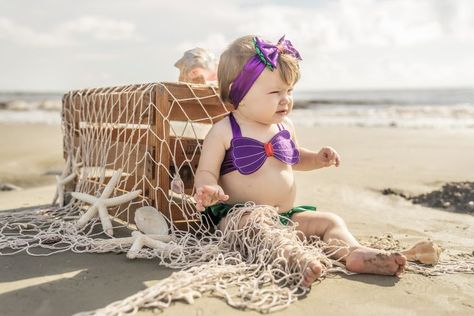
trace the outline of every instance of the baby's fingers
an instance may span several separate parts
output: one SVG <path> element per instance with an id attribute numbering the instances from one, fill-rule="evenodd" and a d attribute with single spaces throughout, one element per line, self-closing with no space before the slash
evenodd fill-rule
<path id="1" fill-rule="evenodd" d="M 201 212 L 205 210 L 205 201 L 206 197 L 203 193 L 201 189 L 199 187 L 196 192 L 194 196 L 195 201 L 196 203 L 195 205 L 197 210 Z"/>
<path id="2" fill-rule="evenodd" d="M 222 201 L 225 201 L 229 199 L 229 195 L 228 195 L 223 192 L 224 191 L 220 189 L 218 192 L 218 199 Z"/>
<path id="3" fill-rule="evenodd" d="M 201 186 L 202 194 L 208 195 L 212 195 L 216 194 L 216 188 L 212 186 L 208 185 L 206 185 L 202 187 Z"/>
<path id="4" fill-rule="evenodd" d="M 196 203 L 196 208 L 199 212 L 203 212 L 205 209 L 205 207 L 200 203 Z"/>
<path id="5" fill-rule="evenodd" d="M 202 196 L 203 198 L 202 192 L 198 189 L 194 195 L 195 196 L 193 196 L 196 202 L 202 202 Z"/>
<path id="6" fill-rule="evenodd" d="M 336 159 L 335 166 L 338 167 L 340 165 L 341 161 L 340 156 L 338 155 L 336 155 Z"/>

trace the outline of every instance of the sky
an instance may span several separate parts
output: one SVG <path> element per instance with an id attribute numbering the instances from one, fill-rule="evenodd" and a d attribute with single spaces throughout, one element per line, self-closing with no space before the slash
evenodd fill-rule
<path id="1" fill-rule="evenodd" d="M 474 0 L 324 0 L 237 1 L 209 0 L 204 1 L 110 0 L 29 0 L 0 0 L 0 91 L 55 91 L 162 81 L 176 81 L 179 71 L 173 66 L 185 50 L 196 47 L 208 48 L 218 56 L 232 40 L 244 35 L 255 34 L 275 42 L 285 33 L 304 58 L 301 64 L 302 77 L 296 88 L 303 90 L 378 89 L 407 88 L 456 87 L 474 88 Z"/>

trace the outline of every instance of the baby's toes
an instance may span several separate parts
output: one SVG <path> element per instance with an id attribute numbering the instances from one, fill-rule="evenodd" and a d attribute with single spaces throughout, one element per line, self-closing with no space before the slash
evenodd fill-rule
<path id="1" fill-rule="evenodd" d="M 397 276 L 399 276 L 405 272 L 406 264 L 407 260 L 405 256 L 401 254 L 397 253 L 394 254 L 395 258 L 395 262 L 398 266 L 397 272 L 394 274 Z"/>
<path id="2" fill-rule="evenodd" d="M 304 286 L 308 287 L 321 276 L 322 271 L 322 267 L 319 261 L 311 261 L 307 266 L 303 274 L 304 275 L 303 282 Z"/>

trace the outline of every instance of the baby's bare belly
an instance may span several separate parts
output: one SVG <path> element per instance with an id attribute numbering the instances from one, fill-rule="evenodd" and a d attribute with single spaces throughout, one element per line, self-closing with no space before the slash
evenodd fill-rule
<path id="1" fill-rule="evenodd" d="M 292 208 L 295 200 L 296 189 L 293 172 L 291 166 L 286 165 L 274 159 L 269 158 L 261 168 L 255 173 L 248 175 L 243 175 L 236 171 L 227 174 L 221 177 L 220 183 L 225 193 L 229 195 L 229 199 L 226 203 L 231 204 L 244 203 L 248 201 L 252 201 L 258 204 L 270 205 L 279 208 L 279 212 L 285 212 Z"/>

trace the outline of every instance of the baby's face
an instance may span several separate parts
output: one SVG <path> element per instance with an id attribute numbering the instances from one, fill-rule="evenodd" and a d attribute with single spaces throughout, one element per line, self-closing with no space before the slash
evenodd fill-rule
<path id="1" fill-rule="evenodd" d="M 253 85 L 242 101 L 245 104 L 237 109 L 244 111 L 246 116 L 258 122 L 265 124 L 270 124 L 281 123 L 285 116 L 289 114 L 293 107 L 292 86 L 287 85 L 282 79 L 278 71 L 277 70 L 271 71 L 269 69 L 265 68 Z"/>

